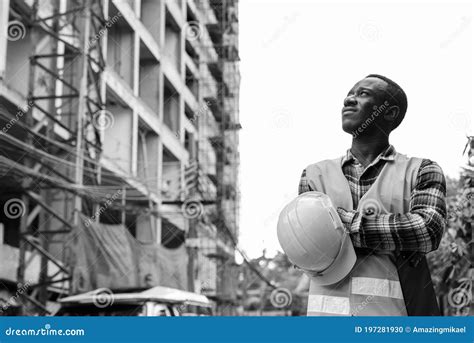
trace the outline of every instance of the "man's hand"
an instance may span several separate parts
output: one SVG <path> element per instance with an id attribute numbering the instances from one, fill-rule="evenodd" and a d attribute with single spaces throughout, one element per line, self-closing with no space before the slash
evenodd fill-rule
<path id="1" fill-rule="evenodd" d="M 348 211 L 343 208 L 339 207 L 338 206 L 337 211 L 346 231 L 350 234 L 352 233 L 352 228 L 357 226 L 361 224 L 360 223 L 359 217 L 361 217 L 357 211 Z M 358 240 L 358 236 L 351 235 L 351 238 L 353 242 L 354 246 L 360 246 L 360 240 Z"/>

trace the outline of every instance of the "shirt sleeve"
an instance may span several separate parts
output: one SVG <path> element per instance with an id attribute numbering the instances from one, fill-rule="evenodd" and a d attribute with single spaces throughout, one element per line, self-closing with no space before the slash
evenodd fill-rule
<path id="1" fill-rule="evenodd" d="M 306 169 L 304 169 L 300 178 L 300 181 L 298 189 L 298 195 L 299 195 L 306 192 L 312 191 L 314 190 L 310 188 L 309 181 L 307 178 L 306 173 Z"/>
<path id="2" fill-rule="evenodd" d="M 389 251 L 415 251 L 425 253 L 438 249 L 446 224 L 446 184 L 444 174 L 438 164 L 429 160 L 423 160 L 418 173 L 415 186 L 410 199 L 409 212 L 404 214 L 379 214 L 369 215 L 354 211 L 348 211 L 338 207 L 338 212 L 345 227 L 350 232 L 354 246 Z"/>

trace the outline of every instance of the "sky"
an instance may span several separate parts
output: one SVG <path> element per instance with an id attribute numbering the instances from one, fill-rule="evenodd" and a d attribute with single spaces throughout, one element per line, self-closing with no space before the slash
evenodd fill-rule
<path id="1" fill-rule="evenodd" d="M 270 257 L 280 248 L 276 234 L 276 223 L 281 209 L 296 196 L 301 171 L 308 165 L 324 159 L 340 157 L 351 145 L 351 136 L 342 131 L 340 113 L 345 95 L 356 82 L 371 73 L 382 74 L 394 80 L 405 90 L 408 98 L 408 109 L 404 121 L 390 137 L 390 141 L 399 152 L 412 156 L 427 158 L 437 161 L 447 175 L 457 177 L 464 160 L 462 151 L 467 141 L 466 134 L 474 134 L 473 101 L 473 7 L 469 2 L 445 2 L 433 3 L 409 1 L 379 1 L 372 3 L 307 0 L 240 0 L 239 10 L 241 91 L 240 96 L 240 121 L 243 128 L 240 132 L 240 189 L 241 193 L 240 216 L 240 247 L 251 257 L 261 256 L 263 248 Z"/>

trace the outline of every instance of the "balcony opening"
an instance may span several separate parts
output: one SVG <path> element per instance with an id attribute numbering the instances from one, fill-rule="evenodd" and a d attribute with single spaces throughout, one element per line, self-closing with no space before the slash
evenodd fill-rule
<path id="1" fill-rule="evenodd" d="M 181 61 L 181 42 L 180 29 L 171 16 L 168 12 L 166 15 L 165 36 L 165 44 L 164 53 L 170 61 L 176 68 L 179 72 Z"/>
<path id="2" fill-rule="evenodd" d="M 163 218 L 162 220 L 161 235 L 161 244 L 169 249 L 176 249 L 180 247 L 185 241 L 185 232 L 177 227 L 167 220 Z"/>
<path id="3" fill-rule="evenodd" d="M 118 15 L 118 11 L 113 5 L 110 10 L 109 16 L 119 18 L 115 23 L 108 28 L 107 51 L 107 63 L 109 66 L 113 66 L 114 71 L 131 87 L 133 86 L 134 44 L 134 32 L 123 17 Z"/>
<path id="4" fill-rule="evenodd" d="M 179 133 L 180 116 L 179 103 L 179 94 L 165 78 L 164 93 L 164 116 L 163 120 L 166 125 L 175 133 Z"/>
<path id="5" fill-rule="evenodd" d="M 141 183 L 143 183 L 152 193 L 157 193 L 158 189 L 157 179 L 158 177 L 158 145 L 159 139 L 158 135 L 146 127 L 141 121 L 138 136 L 137 172 L 137 176 Z"/>
<path id="6" fill-rule="evenodd" d="M 199 84 L 198 80 L 187 66 L 186 68 L 185 81 L 186 85 L 197 100 L 199 96 Z"/>
<path id="7" fill-rule="evenodd" d="M 164 9 L 163 2 L 154 0 L 141 0 L 141 20 L 143 24 L 148 30 L 157 43 L 161 43 L 160 40 L 161 33 L 163 29 L 162 21 L 165 16 L 161 13 Z"/>
<path id="8" fill-rule="evenodd" d="M 139 95 L 143 100 L 157 116 L 159 116 L 160 80 L 159 74 L 160 72 L 160 67 L 159 63 L 154 56 L 142 41 L 140 41 L 140 54 L 139 77 Z"/>
<path id="9" fill-rule="evenodd" d="M 180 198 L 181 186 L 181 164 L 179 160 L 167 149 L 163 147 L 162 179 L 161 192 L 162 197 L 166 200 L 176 200 Z"/>

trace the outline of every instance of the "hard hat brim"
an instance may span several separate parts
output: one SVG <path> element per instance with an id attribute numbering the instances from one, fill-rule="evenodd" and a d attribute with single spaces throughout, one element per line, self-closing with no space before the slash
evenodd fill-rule
<path id="1" fill-rule="evenodd" d="M 317 275 L 313 274 L 315 273 L 307 272 L 313 284 L 324 286 L 327 285 L 331 285 L 336 283 L 342 280 L 350 273 L 356 262 L 357 258 L 352 242 L 350 238 L 349 234 L 345 234 L 340 252 L 332 264 L 328 269 L 324 271 L 322 275 Z"/>

